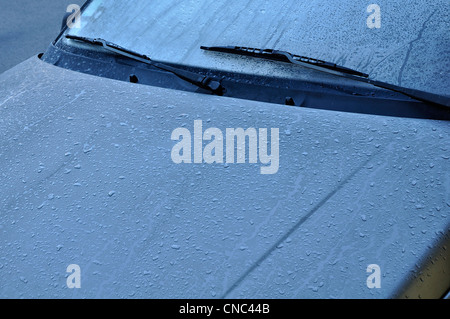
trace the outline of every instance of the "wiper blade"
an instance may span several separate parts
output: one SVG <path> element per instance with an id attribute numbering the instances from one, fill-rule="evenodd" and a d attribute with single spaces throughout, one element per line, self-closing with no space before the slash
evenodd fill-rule
<path id="1" fill-rule="evenodd" d="M 216 95 L 223 95 L 225 90 L 220 81 L 214 78 L 170 66 L 159 62 L 155 62 L 147 56 L 122 47 L 118 45 L 99 38 L 91 38 L 72 35 L 66 35 L 67 39 L 75 40 L 101 47 L 108 51 L 152 66 L 159 69 L 169 72 L 186 81 L 200 88 L 207 90 Z"/>
<path id="2" fill-rule="evenodd" d="M 322 68 L 346 74 L 349 74 L 366 78 L 370 75 L 364 73 L 329 62 L 304 56 L 297 55 L 284 51 L 268 49 L 262 49 L 234 46 L 215 46 L 211 47 L 201 46 L 202 50 L 226 53 L 257 57 L 278 61 L 286 62 L 300 65 L 312 68 Z"/>
<path id="3" fill-rule="evenodd" d="M 422 102 L 429 103 L 446 108 L 450 108 L 450 98 L 443 96 L 423 91 L 403 87 L 379 81 L 369 79 L 369 75 L 358 71 L 341 66 L 328 62 L 312 58 L 292 54 L 288 52 L 284 51 L 268 49 L 259 49 L 246 47 L 232 46 L 215 46 L 211 47 L 201 46 L 202 50 L 218 52 L 241 55 L 291 63 L 333 74 L 358 81 L 370 84 L 374 86 L 403 94 L 409 97 Z"/>

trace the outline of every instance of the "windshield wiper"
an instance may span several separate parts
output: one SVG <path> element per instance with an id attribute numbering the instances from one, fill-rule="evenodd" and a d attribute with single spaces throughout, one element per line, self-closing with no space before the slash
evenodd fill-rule
<path id="1" fill-rule="evenodd" d="M 284 51 L 268 49 L 262 49 L 234 46 L 219 46 L 209 47 L 201 46 L 202 50 L 226 53 L 243 55 L 263 58 L 271 60 L 286 62 L 301 65 L 312 68 L 317 67 L 339 72 L 364 77 L 366 78 L 370 75 L 348 68 L 329 62 L 321 60 L 303 56 L 291 54 L 291 53 Z"/>
<path id="2" fill-rule="evenodd" d="M 310 68 L 366 83 L 385 89 L 397 92 L 419 101 L 433 104 L 450 108 L 450 98 L 443 96 L 414 89 L 407 88 L 379 81 L 369 79 L 369 75 L 358 71 L 341 66 L 328 62 L 312 58 L 292 54 L 285 51 L 234 46 L 213 46 L 211 47 L 201 46 L 201 50 L 241 55 L 290 63 Z"/>
<path id="3" fill-rule="evenodd" d="M 99 46 L 108 51 L 152 66 L 159 69 L 169 72 L 186 81 L 200 88 L 207 90 L 216 95 L 223 95 L 225 90 L 220 81 L 214 78 L 170 66 L 159 62 L 155 62 L 145 55 L 137 53 L 113 43 L 107 41 L 100 38 L 91 38 L 72 35 L 66 35 L 67 39 L 75 40 L 97 46 Z"/>

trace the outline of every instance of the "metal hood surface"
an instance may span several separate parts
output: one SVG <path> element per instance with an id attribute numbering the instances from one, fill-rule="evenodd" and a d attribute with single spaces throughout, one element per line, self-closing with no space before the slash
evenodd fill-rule
<path id="1" fill-rule="evenodd" d="M 442 247 L 449 241 L 450 207 L 450 127 L 448 122 L 397 118 L 307 109 L 185 92 L 121 82 L 66 70 L 43 62 L 35 56 L 0 76 L 0 298 L 39 298 L 353 298 L 438 297 L 449 285 L 449 250 Z M 280 166 L 277 175 L 260 175 L 261 164 L 174 164 L 171 158 L 173 130 L 183 127 L 193 131 L 194 120 L 203 120 L 203 128 L 280 128 Z M 68 289 L 66 267 L 75 263 L 81 267 L 81 289 Z M 373 264 L 381 266 L 381 289 L 369 289 L 367 267 Z"/>

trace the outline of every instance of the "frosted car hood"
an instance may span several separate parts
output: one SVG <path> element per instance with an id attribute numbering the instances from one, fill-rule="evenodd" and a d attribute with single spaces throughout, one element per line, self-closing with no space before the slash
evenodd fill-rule
<path id="1" fill-rule="evenodd" d="M 449 238 L 450 208 L 450 128 L 447 122 L 393 118 L 305 109 L 149 87 L 101 78 L 66 70 L 45 63 L 34 57 L 0 76 L 0 249 L 0 297 L 185 298 L 381 298 L 398 296 L 418 297 L 417 287 L 422 288 L 420 297 L 434 296 L 449 286 L 448 250 L 440 249 Z M 260 175 L 260 165 L 176 165 L 171 161 L 172 131 L 179 127 L 193 128 L 194 120 L 203 120 L 204 128 L 280 128 L 280 170 L 276 175 Z M 366 268 L 372 264 L 380 265 L 383 283 L 380 289 L 368 289 Z M 81 267 L 81 289 L 68 289 L 66 267 L 75 263 Z M 403 295 L 406 285 L 420 279 L 424 281 Z M 435 265 L 432 271 L 426 265 L 430 260 Z"/>

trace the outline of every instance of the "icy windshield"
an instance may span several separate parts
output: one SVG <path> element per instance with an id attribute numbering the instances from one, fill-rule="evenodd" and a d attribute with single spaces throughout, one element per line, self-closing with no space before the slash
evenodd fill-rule
<path id="1" fill-rule="evenodd" d="M 269 75 L 276 70 L 266 61 L 250 67 L 242 62 L 244 58 L 202 51 L 199 46 L 220 46 L 227 45 L 284 50 L 296 54 L 325 60 L 367 73 L 373 79 L 443 95 L 449 95 L 450 85 L 448 78 L 450 67 L 450 22 L 449 16 L 450 0 L 435 0 L 431 2 L 424 0 L 379 0 L 375 6 L 364 0 L 322 0 L 312 1 L 290 0 L 195 0 L 184 1 L 172 0 L 161 1 L 149 0 L 93 0 L 86 8 L 81 18 L 81 28 L 73 28 L 67 31 L 71 34 L 107 40 L 160 61 L 216 69 L 220 69 L 246 73 L 253 71 Z"/>

